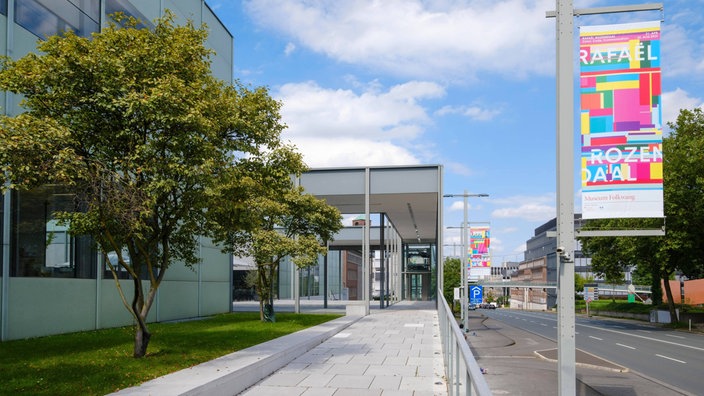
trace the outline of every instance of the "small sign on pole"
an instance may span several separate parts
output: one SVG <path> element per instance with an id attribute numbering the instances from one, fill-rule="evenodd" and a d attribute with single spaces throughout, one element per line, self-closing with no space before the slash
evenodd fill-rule
<path id="1" fill-rule="evenodd" d="M 483 300 L 483 289 L 481 285 L 472 285 L 469 289 L 469 294 L 470 304 L 481 304 Z"/>

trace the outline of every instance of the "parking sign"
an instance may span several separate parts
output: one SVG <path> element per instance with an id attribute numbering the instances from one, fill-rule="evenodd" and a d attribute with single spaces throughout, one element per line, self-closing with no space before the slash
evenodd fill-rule
<path id="1" fill-rule="evenodd" d="M 469 292 L 470 304 L 481 304 L 483 300 L 483 289 L 481 285 L 473 285 L 469 287 Z"/>

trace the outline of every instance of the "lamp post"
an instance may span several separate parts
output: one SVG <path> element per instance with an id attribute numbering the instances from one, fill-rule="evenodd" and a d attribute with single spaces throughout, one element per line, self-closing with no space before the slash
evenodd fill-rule
<path id="1" fill-rule="evenodd" d="M 469 238 L 467 234 L 468 220 L 468 197 L 488 197 L 489 195 L 484 193 L 476 194 L 470 194 L 465 190 L 463 194 L 446 194 L 442 196 L 446 198 L 463 197 L 464 201 L 463 203 L 464 217 L 462 228 L 462 235 L 461 242 L 463 247 L 463 251 L 461 255 L 461 285 L 462 289 L 461 304 L 461 315 L 464 331 L 468 332 L 468 309 L 467 305 L 468 301 L 468 282 L 467 261 Z"/>

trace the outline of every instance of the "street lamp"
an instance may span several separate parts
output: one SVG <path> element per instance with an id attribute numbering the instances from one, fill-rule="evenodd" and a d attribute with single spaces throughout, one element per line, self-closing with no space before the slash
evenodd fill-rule
<path id="1" fill-rule="evenodd" d="M 467 312 L 468 308 L 467 306 L 468 300 L 468 286 L 467 259 L 469 239 L 467 234 L 468 220 L 468 197 L 488 197 L 489 195 L 484 193 L 476 194 L 470 194 L 465 190 L 463 194 L 446 194 L 442 196 L 446 198 L 461 197 L 465 198 L 463 207 L 464 211 L 464 220 L 462 226 L 462 236 L 461 241 L 463 248 L 463 252 L 461 256 L 461 271 L 462 291 L 463 295 L 461 301 L 462 318 L 464 330 L 466 333 L 468 330 L 468 316 Z"/>

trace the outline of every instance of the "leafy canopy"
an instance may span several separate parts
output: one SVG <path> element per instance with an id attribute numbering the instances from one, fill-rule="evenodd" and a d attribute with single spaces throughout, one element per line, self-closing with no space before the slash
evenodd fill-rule
<path id="1" fill-rule="evenodd" d="M 16 60 L 4 58 L 0 67 L 0 89 L 16 94 L 13 98 L 21 98 L 22 114 L 0 117 L 0 171 L 5 179 L 1 189 L 27 190 L 48 184 L 64 184 L 75 197 L 75 210 L 53 214 L 65 223 L 73 234 L 91 235 L 103 252 L 116 252 L 121 266 L 129 272 L 134 283 L 134 295 L 129 303 L 117 281 L 125 305 L 135 318 L 146 341 L 143 349 L 135 347 L 135 356 L 143 354 L 149 339 L 144 320 L 168 265 L 178 261 L 190 266 L 199 262 L 197 236 L 216 236 L 211 226 L 213 213 L 242 211 L 242 215 L 230 219 L 227 226 L 236 229 L 250 227 L 247 201 L 254 186 L 247 167 L 258 158 L 281 150 L 280 135 L 285 126 L 280 122 L 280 104 L 271 98 L 265 88 L 251 88 L 218 80 L 210 71 L 211 51 L 204 46 L 207 35 L 205 25 L 197 28 L 191 22 L 176 27 L 173 15 L 168 12 L 150 29 L 138 28 L 138 20 L 117 16 L 116 21 L 90 38 L 79 37 L 70 31 L 38 43 L 38 51 Z M 261 169 L 269 174 L 282 175 L 291 169 Z M 221 196 L 227 189 L 239 191 L 239 195 Z M 150 282 L 145 295 L 142 277 Z M 115 267 L 108 261 L 116 280 Z"/>

